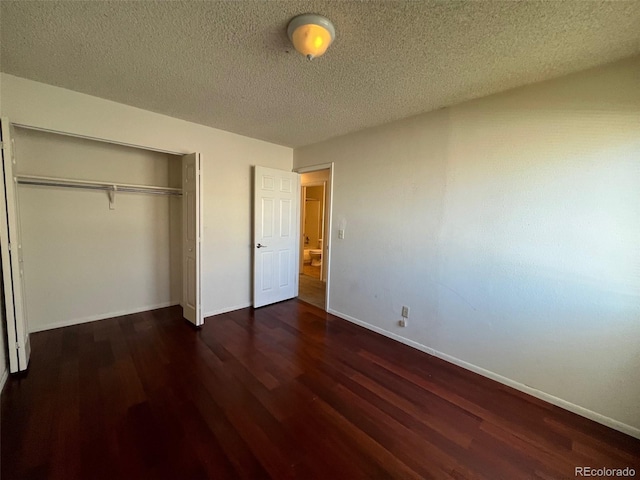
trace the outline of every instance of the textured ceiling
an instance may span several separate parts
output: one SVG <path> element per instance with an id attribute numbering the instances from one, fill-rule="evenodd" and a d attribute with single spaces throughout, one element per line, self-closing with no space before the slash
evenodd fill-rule
<path id="1" fill-rule="evenodd" d="M 640 53 L 640 2 L 560 1 L 529 2 L 425 1 L 228 1 L 224 2 L 74 1 L 0 1 L 1 48 L 0 65 L 1 71 L 217 128 L 288 146 L 299 146 L 522 85 L 566 74 Z M 286 33 L 287 22 L 295 15 L 310 12 L 321 13 L 334 21 L 338 38 L 324 57 L 309 62 L 291 48 Z"/>

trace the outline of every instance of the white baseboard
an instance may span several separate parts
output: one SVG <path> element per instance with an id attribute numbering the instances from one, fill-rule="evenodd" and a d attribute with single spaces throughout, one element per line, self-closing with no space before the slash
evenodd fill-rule
<path id="1" fill-rule="evenodd" d="M 215 310 L 208 312 L 203 315 L 205 318 L 226 313 L 233 311 L 238 310 L 252 306 L 252 302 L 247 302 L 249 303 L 245 303 L 238 305 Z"/>
<path id="2" fill-rule="evenodd" d="M 396 334 L 332 309 L 327 309 L 329 313 L 404 344 L 429 354 L 465 369 L 486 377 L 547 402 L 631 436 L 640 439 L 640 429 L 626 424 L 544 392 L 457 358 Z"/>
<path id="3" fill-rule="evenodd" d="M 2 375 L 2 376 L 0 379 L 0 392 L 1 394 L 3 390 L 8 378 L 9 373 L 9 369 L 7 365 L 6 367 L 7 367 Z"/>
<path id="4" fill-rule="evenodd" d="M 132 314 L 178 305 L 180 303 L 172 302 L 164 302 L 159 304 L 145 306 L 132 309 L 118 311 L 102 314 L 57 322 L 49 324 L 30 328 L 30 333 L 34 333 L 63 327 L 81 324 L 110 318 Z"/>

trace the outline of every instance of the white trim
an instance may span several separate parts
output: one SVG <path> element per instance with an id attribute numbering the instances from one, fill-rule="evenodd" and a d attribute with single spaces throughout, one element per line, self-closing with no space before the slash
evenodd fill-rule
<path id="1" fill-rule="evenodd" d="M 36 327 L 30 330 L 30 333 L 34 333 L 49 330 L 96 321 L 127 315 L 173 306 L 180 305 L 176 302 L 164 302 L 159 304 L 144 306 L 128 310 L 124 310 L 74 319 L 57 322 L 54 323 Z"/>
<path id="2" fill-rule="evenodd" d="M 7 381 L 8 380 L 9 370 L 8 366 L 6 366 L 6 368 L 2 376 L 2 378 L 0 378 L 0 392 L 1 394 Z"/>
<path id="3" fill-rule="evenodd" d="M 401 336 L 332 309 L 327 309 L 328 313 L 358 325 L 438 358 L 508 386 L 559 407 L 631 436 L 640 439 L 640 429 L 603 415 L 567 401 L 480 367 Z"/>
<path id="4" fill-rule="evenodd" d="M 0 208 L 2 215 L 0 240 L 2 253 L 3 275 L 2 281 L 4 290 L 7 336 L 7 347 L 9 362 L 9 371 L 13 373 L 26 370 L 29 362 L 30 346 L 24 291 L 24 279 L 22 275 L 22 249 L 19 206 L 16 181 L 14 176 L 16 161 L 13 149 L 14 142 L 12 125 L 7 118 L 3 117 L 0 121 L 2 133 L 3 148 L 2 153 L 3 166 Z"/>
<path id="5" fill-rule="evenodd" d="M 146 146 L 121 142 L 104 138 L 90 136 L 67 132 L 30 125 L 12 122 L 12 125 L 20 128 L 42 132 L 55 134 L 88 140 L 128 147 L 169 154 L 173 155 L 182 156 L 190 152 L 179 152 L 151 147 L 152 146 Z"/>
<path id="6" fill-rule="evenodd" d="M 329 188 L 325 188 L 325 198 L 328 194 L 328 205 L 326 209 L 325 215 L 328 215 L 327 220 L 327 229 L 323 234 L 323 248 L 327 254 L 323 254 L 323 262 L 326 262 L 325 295 L 325 302 L 324 311 L 330 312 L 330 279 L 331 261 L 333 245 L 332 235 L 333 229 L 333 212 L 334 190 L 334 162 L 320 164 L 292 169 L 299 174 L 308 173 L 323 170 L 329 170 Z M 300 233 L 300 226 L 298 226 L 298 236 Z"/>
<path id="7" fill-rule="evenodd" d="M 300 174 L 313 172 L 316 171 L 328 169 L 332 170 L 334 165 L 334 161 L 329 163 L 321 164 L 303 167 L 297 168 L 295 168 L 292 170 Z"/>
<path id="8" fill-rule="evenodd" d="M 302 208 L 306 209 L 306 205 L 303 205 L 302 192 L 303 188 L 301 182 L 300 174 L 296 174 L 297 192 L 297 211 L 295 217 L 296 221 L 295 230 L 298 236 L 298 246 L 302 245 L 302 241 L 301 232 L 302 228 L 301 224 L 302 218 Z M 299 261 L 296 264 L 296 268 L 294 274 L 294 290 L 295 294 L 294 298 L 299 296 L 299 286 L 300 269 L 301 265 Z M 301 253 L 299 250 L 298 254 L 299 258 Z"/>
<path id="9" fill-rule="evenodd" d="M 206 313 L 202 316 L 205 318 L 214 316 L 246 308 L 251 307 L 253 303 L 249 302 L 238 305 L 230 307 L 227 307 L 209 312 Z"/>

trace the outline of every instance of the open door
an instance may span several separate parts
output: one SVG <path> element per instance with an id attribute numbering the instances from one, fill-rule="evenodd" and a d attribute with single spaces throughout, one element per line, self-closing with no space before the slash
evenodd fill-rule
<path id="1" fill-rule="evenodd" d="M 183 209 L 183 299 L 183 316 L 196 326 L 201 326 L 204 322 L 201 309 L 200 273 L 201 218 L 201 184 L 200 153 L 192 153 L 182 157 Z"/>
<path id="2" fill-rule="evenodd" d="M 255 308 L 267 305 L 298 296 L 298 271 L 299 211 L 299 177 L 297 173 L 256 166 L 254 178 L 254 276 L 253 303 Z"/>
<path id="3" fill-rule="evenodd" d="M 15 160 L 9 120 L 3 117 L 1 124 L 2 165 L 3 171 L 0 195 L 0 248 L 2 260 L 2 278 L 4 294 L 5 316 L 7 328 L 7 341 L 10 373 L 27 370 L 30 355 L 30 342 L 25 309 L 23 281 L 22 248 L 20 237 L 16 184 L 14 177 Z"/>

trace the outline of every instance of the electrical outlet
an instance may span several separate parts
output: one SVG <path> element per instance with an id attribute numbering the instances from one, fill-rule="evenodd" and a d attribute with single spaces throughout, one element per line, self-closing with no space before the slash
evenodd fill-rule
<path id="1" fill-rule="evenodd" d="M 409 318 L 409 307 L 407 306 L 402 306 L 402 311 L 401 316 L 404 318 Z"/>
<path id="2" fill-rule="evenodd" d="M 398 325 L 401 327 L 405 327 L 407 326 L 407 322 L 405 318 L 402 319 L 398 321 Z"/>
<path id="3" fill-rule="evenodd" d="M 345 238 L 345 234 L 344 229 L 339 229 L 338 233 L 338 237 L 339 239 L 343 239 Z"/>

